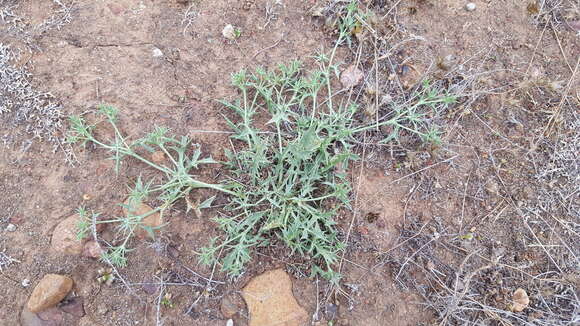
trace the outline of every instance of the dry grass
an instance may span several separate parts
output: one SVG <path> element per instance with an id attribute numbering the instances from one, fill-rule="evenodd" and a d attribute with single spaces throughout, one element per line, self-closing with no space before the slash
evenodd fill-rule
<path id="1" fill-rule="evenodd" d="M 18 66 L 14 65 L 20 60 L 22 52 L 16 47 L 4 42 L 9 41 L 23 42 L 29 51 L 39 51 L 38 40 L 47 32 L 54 29 L 59 29 L 70 22 L 74 7 L 63 4 L 60 0 L 54 0 L 55 12 L 45 21 L 37 26 L 32 26 L 23 18 L 18 15 L 19 1 L 0 0 L 0 117 L 2 117 L 5 132 L 1 135 L 4 146 L 19 146 L 22 152 L 27 152 L 34 140 L 45 140 L 52 144 L 55 150 L 62 149 L 65 153 L 68 161 L 72 161 L 72 153 L 62 142 L 62 132 L 63 106 L 51 93 L 40 90 L 31 82 L 31 75 L 26 64 Z M 22 132 L 26 135 L 24 140 L 19 144 L 13 144 Z M 16 133 L 14 127 L 18 127 Z"/>

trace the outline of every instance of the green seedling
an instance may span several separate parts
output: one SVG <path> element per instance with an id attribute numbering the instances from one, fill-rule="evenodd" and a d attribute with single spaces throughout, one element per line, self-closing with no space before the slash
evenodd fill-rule
<path id="1" fill-rule="evenodd" d="M 97 277 L 97 281 L 102 284 L 105 284 L 109 286 L 112 284 L 115 278 L 113 274 L 111 269 L 106 269 L 102 268 L 97 271 L 97 272 L 99 276 Z"/>
<path id="2" fill-rule="evenodd" d="M 240 38 L 242 34 L 242 30 L 238 28 L 236 28 L 235 30 L 234 28 L 234 33 L 235 39 L 236 39 Z"/>
<path id="3" fill-rule="evenodd" d="M 172 294 L 170 293 L 166 293 L 163 297 L 160 302 L 161 305 L 167 308 L 173 308 L 174 306 L 174 304 L 172 300 Z"/>

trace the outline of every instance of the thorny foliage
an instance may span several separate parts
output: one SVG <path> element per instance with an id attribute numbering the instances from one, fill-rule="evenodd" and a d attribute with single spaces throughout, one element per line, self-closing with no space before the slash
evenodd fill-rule
<path id="1" fill-rule="evenodd" d="M 129 188 L 130 192 L 127 203 L 121 205 L 127 212 L 126 216 L 104 220 L 97 220 L 98 214 L 87 210 L 81 207 L 78 211 L 80 219 L 78 225 L 78 238 L 86 238 L 94 220 L 97 224 L 112 223 L 117 225 L 118 244 L 109 246 L 107 253 L 107 260 L 118 266 L 126 266 L 127 262 L 126 254 L 131 250 L 127 246 L 138 228 L 142 228 L 153 236 L 154 227 L 143 225 L 143 219 L 153 214 L 162 214 L 178 200 L 185 199 L 188 205 L 188 210 L 193 208 L 197 210 L 209 207 L 214 197 L 209 199 L 195 207 L 189 202 L 188 197 L 191 191 L 198 188 L 209 188 L 233 195 L 231 191 L 220 185 L 210 184 L 197 180 L 191 174 L 202 165 L 216 163 L 211 157 L 202 158 L 199 146 L 191 144 L 191 140 L 185 136 L 178 138 L 171 136 L 169 129 L 162 127 L 155 127 L 153 131 L 141 138 L 130 142 L 118 127 L 118 110 L 112 106 L 102 105 L 97 110 L 98 116 L 104 118 L 106 122 L 114 131 L 114 139 L 100 139 L 94 133 L 97 123 L 91 124 L 82 116 L 71 116 L 69 120 L 71 129 L 68 133 L 67 142 L 82 145 L 92 144 L 109 151 L 111 155 L 110 159 L 114 161 L 116 174 L 120 172 L 121 165 L 125 159 L 132 158 L 164 174 L 160 183 L 153 179 L 144 183 L 140 176 L 133 187 Z M 163 204 L 145 213 L 141 213 L 139 207 L 153 195 Z M 155 152 L 160 154 L 167 159 L 163 162 L 155 162 L 148 157 Z"/>
<path id="2" fill-rule="evenodd" d="M 225 257 L 220 260 L 223 270 L 234 276 L 241 274 L 245 264 L 250 261 L 252 248 L 267 246 L 273 235 L 289 247 L 291 251 L 312 260 L 312 273 L 337 282 L 340 276 L 332 270 L 339 253 L 344 247 L 335 227 L 339 207 L 350 208 L 350 186 L 345 174 L 351 161 L 358 157 L 351 152 L 355 134 L 374 128 L 388 125 L 391 129 L 384 141 L 396 140 L 401 130 L 420 136 L 426 142 L 437 141 L 437 131 L 424 129 L 427 112 L 455 101 L 453 96 L 441 94 L 426 82 L 418 93 L 416 102 L 410 106 L 394 108 L 392 114 L 370 125 L 357 126 L 354 116 L 358 109 L 355 104 L 344 104 L 332 95 L 331 79 L 338 68 L 324 55 L 319 55 L 316 60 L 320 68 L 304 74 L 300 61 L 278 66 L 278 71 L 267 71 L 260 68 L 252 75 L 243 70 L 232 77 L 233 85 L 239 89 L 242 99 L 233 103 L 223 102 L 236 113 L 241 122 L 227 121 L 236 134 L 233 138 L 244 143 L 246 149 L 228 152 L 229 166 L 234 175 L 234 196 L 228 208 L 233 215 L 214 219 L 228 236 L 219 245 L 216 240 L 202 251 L 202 262 L 210 264 L 218 260 L 218 252 L 225 251 Z M 261 130 L 255 126 L 255 119 L 262 112 L 268 112 L 272 131 Z"/>
<path id="3" fill-rule="evenodd" d="M 277 70 L 256 69 L 254 74 L 243 70 L 233 75 L 232 83 L 239 91 L 241 99 L 232 103 L 222 102 L 226 107 L 234 111 L 239 122 L 227 121 L 235 133 L 233 139 L 242 143 L 245 148 L 228 152 L 229 166 L 233 174 L 233 189 L 237 194 L 228 206 L 229 214 L 214 219 L 226 235 L 223 239 L 214 239 L 210 245 L 201 251 L 201 262 L 208 264 L 220 262 L 222 270 L 233 276 L 240 275 L 251 258 L 252 249 L 269 245 L 276 239 L 310 262 L 311 274 L 321 276 L 336 283 L 341 277 L 333 269 L 344 246 L 337 231 L 335 218 L 340 207 L 350 209 L 350 185 L 346 173 L 350 162 L 358 158 L 352 151 L 355 134 L 385 126 L 390 129 L 383 137 L 385 142 L 396 140 L 402 131 L 418 136 L 427 142 L 437 142 L 439 132 L 428 123 L 430 113 L 455 101 L 455 97 L 441 92 L 426 81 L 417 92 L 414 104 L 392 108 L 392 112 L 370 125 L 363 125 L 354 118 L 359 107 L 353 102 L 336 97 L 332 79 L 339 76 L 339 66 L 333 62 L 337 47 L 344 44 L 351 46 L 353 32 L 362 26 L 366 15 L 360 10 L 355 0 L 340 8 L 340 13 L 334 16 L 338 37 L 334 48 L 329 55 L 320 53 L 314 57 L 317 68 L 306 72 L 299 61 L 279 65 Z M 255 120 L 265 113 L 270 119 L 264 128 L 257 127 Z"/>

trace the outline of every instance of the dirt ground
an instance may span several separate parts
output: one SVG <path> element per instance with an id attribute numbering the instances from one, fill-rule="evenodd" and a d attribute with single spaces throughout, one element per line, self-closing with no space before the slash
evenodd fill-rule
<path id="1" fill-rule="evenodd" d="M 159 313 L 165 325 L 227 325 L 220 306 L 225 296 L 237 303 L 234 325 L 248 325 L 248 313 L 238 292 L 254 275 L 280 266 L 294 276 L 294 295 L 316 325 L 571 325 L 580 321 L 579 285 L 580 225 L 579 205 L 580 99 L 580 5 L 575 1 L 531 1 L 475 0 L 476 10 L 465 10 L 466 0 L 360 0 L 359 7 L 370 13 L 369 24 L 350 46 L 340 47 L 338 56 L 345 66 L 354 63 L 365 73 L 364 82 L 353 91 L 361 107 L 383 106 L 384 101 L 405 99 L 423 78 L 437 81 L 459 96 L 459 101 L 436 118 L 444 131 L 440 146 L 425 146 L 403 138 L 399 144 L 378 144 L 379 132 L 366 133 L 355 150 L 362 159 L 351 170 L 354 207 L 336 218 L 347 247 L 341 266 L 341 291 L 335 291 L 326 281 L 309 279 L 297 258 L 277 248 L 259 248 L 246 272 L 235 281 L 198 263 L 196 251 L 220 232 L 209 218 L 220 209 L 214 208 L 199 217 L 177 204 L 158 240 L 134 243 L 127 267 L 119 270 L 127 285 L 117 280 L 110 286 L 96 281 L 104 263 L 94 259 L 51 252 L 50 241 L 55 226 L 83 205 L 110 217 L 120 214 L 127 183 L 151 172 L 137 163 L 124 165 L 117 177 L 105 151 L 89 146 L 85 149 L 63 143 L 68 115 L 90 112 L 101 102 L 119 107 L 122 132 L 136 138 L 162 124 L 179 135 L 188 135 L 216 160 L 225 160 L 224 149 L 231 147 L 227 133 L 198 132 L 230 130 L 222 117 L 226 109 L 215 100 L 236 98 L 230 75 L 243 68 L 270 67 L 298 58 L 306 62 L 318 51 L 332 49 L 335 36 L 326 16 L 315 14 L 317 8 L 336 8 L 342 1 L 226 0 L 181 1 L 177 0 L 15 1 L 0 0 L 0 9 L 22 17 L 24 24 L 0 14 L 0 43 L 21 52 L 9 65 L 26 70 L 32 89 L 50 93 L 59 107 L 33 111 L 22 117 L 15 106 L 9 113 L 0 109 L 0 205 L 0 325 L 20 325 L 20 313 L 37 281 L 46 273 L 66 274 L 75 280 L 74 294 L 83 298 L 86 316 L 63 321 L 60 325 L 158 325 Z M 510 311 L 511 297 L 516 288 L 524 288 L 530 297 L 530 308 L 521 312 Z M 217 182 L 223 174 L 219 166 L 199 170 L 201 180 Z M 229 23 L 241 29 L 241 36 L 233 42 L 222 37 L 222 29 Z M 159 288 L 172 294 L 173 307 L 158 307 Z M 214 194 L 209 189 L 191 193 L 194 202 Z M 34 118 L 54 111 L 49 124 Z M 226 196 L 218 195 L 217 205 L 225 204 Z"/>

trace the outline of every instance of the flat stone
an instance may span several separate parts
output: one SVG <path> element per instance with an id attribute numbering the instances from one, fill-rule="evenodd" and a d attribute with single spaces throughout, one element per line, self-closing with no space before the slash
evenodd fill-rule
<path id="1" fill-rule="evenodd" d="M 51 250 L 55 252 L 64 253 L 66 254 L 77 255 L 81 253 L 83 249 L 83 245 L 86 240 L 81 240 L 77 239 L 77 233 L 78 231 L 77 224 L 79 220 L 79 216 L 76 214 L 65 219 L 58 224 L 55 228 L 52 235 L 51 242 Z"/>
<path id="2" fill-rule="evenodd" d="M 154 209 L 145 203 L 141 203 L 135 207 L 130 210 L 124 207 L 123 208 L 124 214 L 128 216 L 130 214 L 137 216 L 146 214 Z M 154 228 L 161 226 L 163 222 L 161 215 L 157 212 L 145 217 L 142 221 L 142 225 Z M 135 234 L 138 238 L 142 239 L 151 238 L 151 235 L 144 229 L 138 226 L 135 230 Z M 129 199 L 124 202 L 125 205 L 130 206 Z M 154 234 L 158 233 L 160 229 L 154 229 Z"/>
<path id="3" fill-rule="evenodd" d="M 27 306 L 24 306 L 20 316 L 20 326 L 62 326 L 63 317 L 61 312 L 60 312 L 55 308 L 51 308 L 41 313 L 34 313 L 28 310 Z"/>
<path id="4" fill-rule="evenodd" d="M 63 320 L 63 312 L 56 308 L 56 307 L 52 307 L 37 313 L 37 316 L 45 323 L 42 325 L 61 325 Z"/>
<path id="5" fill-rule="evenodd" d="M 27 308 L 32 312 L 36 313 L 47 309 L 54 306 L 64 298 L 71 290 L 73 286 L 73 280 L 66 276 L 55 274 L 47 274 L 39 282 L 34 289 L 27 303 Z"/>
<path id="6" fill-rule="evenodd" d="M 361 82 L 364 77 L 364 73 L 354 65 L 352 65 L 348 67 L 341 73 L 340 77 L 340 81 L 343 87 L 346 88 L 351 88 L 356 86 L 361 83 Z"/>
<path id="7" fill-rule="evenodd" d="M 85 315 L 84 306 L 84 299 L 78 296 L 71 299 L 64 303 L 59 307 L 61 311 L 62 311 L 77 317 L 82 317 Z"/>
<path id="8" fill-rule="evenodd" d="M 292 281 L 289 275 L 282 269 L 276 269 L 264 273 L 253 278 L 242 290 L 242 295 L 247 304 L 250 317 L 249 326 L 301 326 L 307 323 L 308 317 L 307 313 L 297 302 L 292 293 Z"/>

